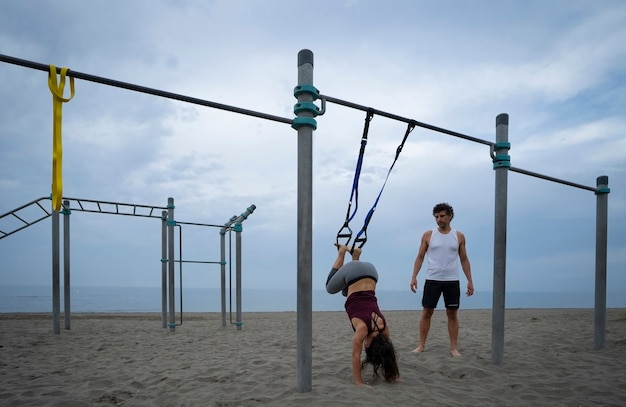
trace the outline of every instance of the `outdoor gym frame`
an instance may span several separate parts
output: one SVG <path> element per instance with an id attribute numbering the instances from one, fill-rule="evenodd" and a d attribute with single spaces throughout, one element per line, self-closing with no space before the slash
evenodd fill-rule
<path id="1" fill-rule="evenodd" d="M 174 264 L 179 263 L 179 272 L 180 325 L 183 319 L 183 278 L 182 263 L 221 264 L 221 306 L 222 326 L 226 327 L 226 283 L 225 234 L 234 230 L 236 234 L 236 292 L 237 296 L 235 325 L 239 331 L 242 325 L 241 276 L 241 241 L 242 223 L 257 207 L 251 204 L 240 216 L 235 215 L 223 225 L 176 221 L 174 217 L 174 199 L 169 197 L 167 207 L 64 197 L 61 211 L 48 211 L 41 205 L 40 201 L 49 201 L 51 197 L 41 197 L 4 214 L 0 215 L 0 219 L 7 217 L 17 219 L 19 226 L 10 231 L 0 230 L 0 240 L 50 217 L 52 218 L 52 274 L 53 332 L 58 335 L 61 331 L 60 314 L 60 263 L 59 214 L 63 214 L 63 251 L 64 315 L 65 329 L 71 329 L 71 298 L 70 215 L 72 211 L 76 211 L 161 219 L 162 227 L 162 318 L 163 328 L 170 328 L 170 332 L 174 332 L 177 325 L 175 319 L 175 277 Z M 184 260 L 182 254 L 182 225 L 188 225 L 220 228 L 220 261 Z M 20 212 L 30 207 L 36 207 L 43 211 L 42 215 L 29 222 Z M 179 260 L 175 258 L 174 241 L 174 227 L 179 227 Z M 157 210 L 162 210 L 161 215 L 155 214 Z M 76 206 L 69 206 L 72 201 Z"/>
<path id="2" fill-rule="evenodd" d="M 594 192 L 597 198 L 596 221 L 595 303 L 594 326 L 594 348 L 600 349 L 605 347 L 606 305 L 607 232 L 608 176 L 598 176 L 595 188 L 528 171 L 511 166 L 509 153 L 510 145 L 508 138 L 508 114 L 501 114 L 496 117 L 496 143 L 487 141 L 321 94 L 313 85 L 313 52 L 304 48 L 297 55 L 298 83 L 293 92 L 298 101 L 294 106 L 295 119 L 284 118 L 121 82 L 68 70 L 67 76 L 219 109 L 288 124 L 297 130 L 298 139 L 297 156 L 297 206 L 297 316 L 296 387 L 299 392 L 312 391 L 312 135 L 317 126 L 316 117 L 324 114 L 328 102 L 359 110 L 371 111 L 378 115 L 427 129 L 489 146 L 495 177 L 495 206 L 492 332 L 492 363 L 499 365 L 503 363 L 504 343 L 507 207 L 508 172 L 511 171 Z M 0 55 L 0 61 L 49 72 L 49 66 Z M 314 104 L 319 99 L 321 103 L 321 108 Z"/>

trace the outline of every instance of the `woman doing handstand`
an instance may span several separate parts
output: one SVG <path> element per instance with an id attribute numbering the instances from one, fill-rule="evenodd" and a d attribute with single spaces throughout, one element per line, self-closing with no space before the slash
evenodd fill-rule
<path id="1" fill-rule="evenodd" d="M 327 293 L 334 294 L 340 291 L 347 297 L 345 308 L 352 325 L 354 332 L 352 343 L 352 369 L 355 385 L 364 385 L 362 380 L 361 371 L 367 364 L 372 364 L 374 377 L 381 376 L 388 382 L 396 382 L 399 378 L 399 373 L 395 351 L 389 336 L 389 327 L 377 303 L 375 292 L 378 276 L 376 269 L 371 263 L 359 261 L 362 249 L 354 247 L 351 252 L 353 260 L 344 265 L 345 254 L 350 252 L 350 248 L 344 245 L 337 245 L 338 255 L 333 264 L 326 283 Z M 361 354 L 365 347 L 365 359 L 361 360 Z"/>

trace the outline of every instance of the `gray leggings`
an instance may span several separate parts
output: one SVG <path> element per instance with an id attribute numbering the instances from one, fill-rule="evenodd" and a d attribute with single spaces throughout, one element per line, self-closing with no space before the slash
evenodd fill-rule
<path id="1" fill-rule="evenodd" d="M 371 278 L 377 281 L 378 279 L 378 274 L 374 265 L 368 262 L 358 261 L 351 261 L 338 269 L 332 268 L 327 279 L 326 285 L 327 293 L 334 294 L 341 291 L 344 296 L 347 296 L 347 290 L 349 285 L 363 278 Z"/>

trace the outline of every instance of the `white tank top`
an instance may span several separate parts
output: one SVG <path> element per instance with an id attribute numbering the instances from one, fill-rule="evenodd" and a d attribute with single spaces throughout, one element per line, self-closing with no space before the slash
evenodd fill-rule
<path id="1" fill-rule="evenodd" d="M 459 280 L 458 261 L 458 251 L 459 245 L 457 231 L 453 229 L 446 234 L 442 234 L 437 229 L 433 229 L 427 252 L 428 262 L 427 275 L 427 279 L 443 281 L 452 281 Z"/>

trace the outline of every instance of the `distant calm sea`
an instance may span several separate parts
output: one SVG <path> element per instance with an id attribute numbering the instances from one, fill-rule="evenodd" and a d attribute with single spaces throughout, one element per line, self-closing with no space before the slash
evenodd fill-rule
<path id="1" fill-rule="evenodd" d="M 162 312 L 161 288 L 153 287 L 73 287 L 71 294 L 71 312 Z M 506 294 L 506 308 L 594 308 L 594 293 L 591 289 L 588 293 L 563 292 L 559 293 L 539 292 L 510 292 Z M 44 286 L 0 286 L 0 313 L 29 312 L 52 312 L 52 288 Z M 244 290 L 242 294 L 242 312 L 270 312 L 297 311 L 297 290 Z M 221 312 L 221 300 L 220 289 L 202 288 L 184 288 L 182 295 L 182 312 Z M 421 310 L 421 292 L 414 294 L 407 291 L 378 291 L 377 296 L 382 310 Z M 340 294 L 330 295 L 323 290 L 313 290 L 313 311 L 343 311 L 344 298 Z M 492 292 L 477 292 L 471 297 L 462 297 L 461 304 L 462 309 L 490 309 L 492 305 Z M 626 308 L 626 292 L 607 292 L 607 308 Z M 234 288 L 231 298 L 227 289 L 226 296 L 226 310 L 236 311 L 236 298 Z M 180 294 L 177 287 L 176 294 L 176 312 L 180 312 Z M 61 312 L 63 312 L 64 297 L 61 287 Z M 443 308 L 443 300 L 440 300 L 439 308 Z"/>

